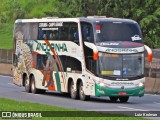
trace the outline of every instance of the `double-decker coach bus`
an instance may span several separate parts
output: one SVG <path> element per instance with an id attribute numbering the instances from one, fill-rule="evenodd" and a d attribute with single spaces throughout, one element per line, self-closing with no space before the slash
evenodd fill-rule
<path id="1" fill-rule="evenodd" d="M 144 52 L 146 47 L 148 54 L 148 60 L 151 61 L 152 57 L 152 53 L 149 47 L 144 45 L 140 28 L 137 22 L 129 19 L 110 18 L 102 17 L 82 17 L 78 18 L 53 18 L 31 19 L 19 19 L 15 21 L 14 32 L 14 45 L 13 66 L 14 70 L 13 77 L 13 83 L 19 86 L 24 86 L 26 91 L 26 92 L 39 93 L 43 93 L 48 90 L 52 91 L 56 91 L 64 93 L 70 93 L 71 98 L 75 99 L 79 98 L 81 100 L 88 100 L 92 96 L 109 96 L 111 101 L 127 102 L 130 96 L 138 96 L 140 97 L 144 95 L 144 84 L 145 80 L 144 75 Z"/>

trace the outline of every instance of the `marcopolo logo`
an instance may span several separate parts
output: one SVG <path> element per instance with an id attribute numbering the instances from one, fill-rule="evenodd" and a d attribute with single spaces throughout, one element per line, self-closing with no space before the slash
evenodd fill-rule
<path id="1" fill-rule="evenodd" d="M 135 53 L 139 51 L 137 49 L 127 48 L 108 48 L 107 47 L 106 52 L 111 53 Z"/>

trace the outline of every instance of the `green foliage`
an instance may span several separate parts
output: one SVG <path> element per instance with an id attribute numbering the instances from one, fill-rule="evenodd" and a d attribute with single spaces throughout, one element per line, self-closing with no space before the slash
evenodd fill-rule
<path id="1" fill-rule="evenodd" d="M 15 24 L 11 23 L 6 24 L 8 23 L 6 23 L 2 23 L 4 24 L 0 24 L 0 48 L 3 49 L 12 49 L 13 47 L 13 25 Z"/>
<path id="2" fill-rule="evenodd" d="M 153 48 L 160 48 L 160 34 L 159 36 L 160 30 L 160 0 L 142 0 L 144 1 L 136 0 L 86 0 L 68 0 L 70 1 L 65 0 L 61 0 L 61 2 L 57 4 L 59 4 L 59 6 L 55 5 L 54 7 L 60 13 L 56 13 L 57 16 L 62 17 L 78 17 L 82 16 L 99 15 L 110 17 L 125 18 L 136 20 L 140 25 L 142 29 L 142 31 L 144 38 L 145 44 L 146 44 Z M 48 11 L 56 12 L 53 9 L 51 10 Z"/>
<path id="3" fill-rule="evenodd" d="M 78 17 L 87 16 L 100 15 L 110 17 L 122 18 L 126 18 L 135 20 L 140 24 L 144 38 L 145 43 L 151 47 L 154 48 L 160 48 L 160 34 L 159 36 L 160 30 L 160 0 L 107 0 L 0 0 L 1 5 L 0 6 L 0 24 L 9 23 L 13 23 L 16 19 L 25 18 L 40 18 L 49 16 L 68 17 Z M 7 38 L 5 39 L 9 39 L 11 38 Z"/>

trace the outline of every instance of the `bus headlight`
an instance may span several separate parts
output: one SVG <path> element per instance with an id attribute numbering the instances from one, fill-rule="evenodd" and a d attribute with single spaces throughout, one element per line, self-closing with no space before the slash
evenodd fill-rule
<path id="1" fill-rule="evenodd" d="M 140 82 L 139 84 L 139 88 L 140 87 L 144 86 L 144 84 Z"/>
<path id="2" fill-rule="evenodd" d="M 104 87 L 106 85 L 103 83 L 98 84 L 102 87 Z"/>

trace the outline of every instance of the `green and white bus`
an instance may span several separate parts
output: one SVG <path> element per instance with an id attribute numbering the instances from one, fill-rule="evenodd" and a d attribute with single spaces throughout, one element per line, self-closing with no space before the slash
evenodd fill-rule
<path id="1" fill-rule="evenodd" d="M 109 18 L 98 16 L 90 17 L 68 18 L 53 18 L 31 19 L 19 19 L 15 21 L 14 32 L 14 45 L 13 66 L 14 70 L 13 77 L 13 83 L 19 86 L 24 86 L 27 92 L 38 93 L 43 93 L 48 90 L 52 91 L 56 91 L 64 93 L 70 93 L 72 99 L 88 100 L 92 96 L 109 96 L 111 101 L 115 101 L 120 100 L 120 102 L 127 102 L 130 96 L 138 96 L 140 97 L 144 95 L 144 84 L 145 80 L 144 75 L 144 55 L 145 47 L 148 52 L 148 61 L 152 61 L 152 53 L 150 48 L 144 45 L 141 31 L 137 22 L 129 19 Z"/>

